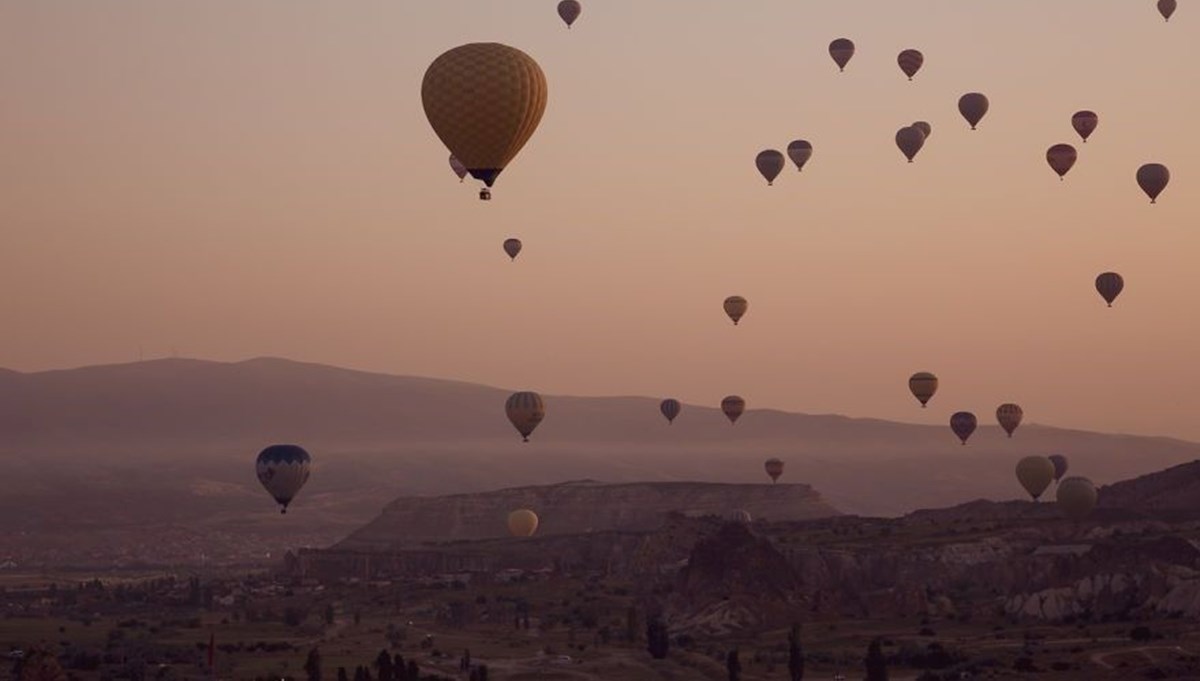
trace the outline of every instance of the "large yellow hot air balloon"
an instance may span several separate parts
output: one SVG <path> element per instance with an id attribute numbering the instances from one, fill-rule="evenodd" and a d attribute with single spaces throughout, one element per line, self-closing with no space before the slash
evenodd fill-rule
<path id="1" fill-rule="evenodd" d="M 436 134 L 471 175 L 491 187 L 498 176 L 526 143 L 540 122 L 547 103 L 547 83 L 542 70 L 532 58 L 520 50 L 497 43 L 470 43 L 450 50 L 439 56 L 427 69 L 422 85 L 422 100 L 427 117 Z M 489 198 L 486 188 L 480 198 Z"/>
<path id="2" fill-rule="evenodd" d="M 1097 503 L 1098 493 L 1093 483 L 1087 478 L 1076 476 L 1066 478 L 1059 483 L 1056 490 L 1056 500 L 1058 505 L 1069 518 L 1077 521 L 1086 518 L 1091 512 Z"/>
<path id="3" fill-rule="evenodd" d="M 545 409 L 541 396 L 534 392 L 523 391 L 512 394 L 506 402 L 505 408 L 507 417 L 522 436 L 524 441 L 528 442 L 529 436 L 545 417 Z"/>
<path id="4" fill-rule="evenodd" d="M 778 478 L 783 474 L 784 468 L 784 462 L 777 458 L 771 458 L 765 461 L 764 466 L 765 471 L 771 478 L 773 482 L 777 482 Z"/>
<path id="5" fill-rule="evenodd" d="M 730 296 L 725 299 L 723 306 L 724 310 L 735 326 L 744 315 L 748 309 L 748 302 L 743 296 Z"/>
<path id="6" fill-rule="evenodd" d="M 1047 457 L 1039 456 L 1028 456 L 1021 459 L 1016 466 L 1016 475 L 1020 483 L 1035 501 L 1037 500 L 1055 478 L 1055 466 Z"/>
<path id="7" fill-rule="evenodd" d="M 530 537 L 535 533 L 539 524 L 539 517 L 533 511 L 526 509 L 519 509 L 511 512 L 507 518 L 507 524 L 510 534 L 515 537 Z"/>
<path id="8" fill-rule="evenodd" d="M 912 375 L 909 380 L 909 387 L 911 392 L 920 402 L 923 408 L 934 395 L 938 388 L 938 379 L 934 374 L 927 372 L 919 372 Z"/>

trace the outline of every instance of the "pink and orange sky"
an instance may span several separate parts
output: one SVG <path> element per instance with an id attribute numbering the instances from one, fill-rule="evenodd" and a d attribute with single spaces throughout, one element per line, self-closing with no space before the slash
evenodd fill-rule
<path id="1" fill-rule="evenodd" d="M 761 407 L 939 423 L 960 408 L 989 421 L 999 402 L 1020 402 L 1030 423 L 1199 438 L 1200 292 L 1200 135 L 1200 12 L 1187 3 L 1165 24 L 1150 1 L 823 1 L 584 0 L 584 14 L 568 32 L 547 0 L 252 2 L 113 0 L 109 2 L 11 2 L 0 5 L 0 287 L 0 366 L 33 370 L 169 355 L 235 360 L 265 354 L 381 371 L 462 379 L 550 393 L 672 396 L 714 406 L 729 392 Z M 549 78 L 549 104 L 539 131 L 498 182 L 490 204 L 455 179 L 421 108 L 420 83 L 426 66 L 444 50 L 471 41 L 500 41 L 527 51 Z M 816 153 L 802 175 L 790 167 L 770 189 L 754 171 L 754 154 L 797 138 L 811 139 Z M 1153 207 L 1133 182 L 1137 166 L 1150 160 L 1170 166 L 1173 182 Z M 922 118 L 934 132 L 912 166 L 894 148 L 894 131 Z M 938 373 L 942 389 L 924 412 L 907 393 L 906 378 L 919 369 Z M 987 93 L 992 109 L 974 133 L 958 115 L 956 99 L 968 90 Z M 1045 149 L 1058 141 L 1077 145 L 1080 161 L 1062 183 L 1045 164 Z M 1110 311 L 1091 287 L 1096 274 L 1110 268 L 1125 275 L 1127 289 Z M 1098 111 L 1101 125 L 1088 144 L 1079 144 L 1068 121 L 1079 108 Z M 913 83 L 904 80 L 894 57 L 908 46 L 923 50 L 927 61 Z M 830 39 L 854 39 L 858 52 L 842 75 L 825 52 Z M 723 316 L 720 302 L 731 293 L 748 297 L 751 310 L 737 329 Z M 509 235 L 526 243 L 516 264 L 500 250 Z"/>

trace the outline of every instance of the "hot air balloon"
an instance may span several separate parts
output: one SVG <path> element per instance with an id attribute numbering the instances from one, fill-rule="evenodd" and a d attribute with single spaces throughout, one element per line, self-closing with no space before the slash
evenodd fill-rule
<path id="1" fill-rule="evenodd" d="M 951 416 L 950 423 L 951 429 L 960 439 L 964 446 L 968 439 L 975 430 L 977 426 L 977 418 L 973 413 L 967 412 L 956 412 Z"/>
<path id="2" fill-rule="evenodd" d="M 1156 203 L 1156 198 L 1166 187 L 1170 179 L 1170 172 L 1164 165 L 1156 163 L 1142 165 L 1138 170 L 1136 177 L 1138 184 L 1151 200 L 1151 204 Z"/>
<path id="3" fill-rule="evenodd" d="M 520 509 L 510 512 L 507 518 L 507 524 L 510 534 L 514 537 L 530 537 L 535 533 L 539 524 L 539 519 L 536 513 L 527 509 Z"/>
<path id="4" fill-rule="evenodd" d="M 664 417 L 668 420 L 669 424 L 678 416 L 681 410 L 681 405 L 679 401 L 674 399 L 669 398 L 663 400 L 660 405 L 660 410 Z"/>
<path id="5" fill-rule="evenodd" d="M 1089 515 L 1097 503 L 1098 493 L 1093 483 L 1085 477 L 1073 476 L 1061 481 L 1057 487 L 1056 493 L 1057 503 L 1067 517 L 1077 521 L 1084 519 Z"/>
<path id="6" fill-rule="evenodd" d="M 557 11 L 560 17 L 566 24 L 569 29 L 581 12 L 582 7 L 578 0 L 562 0 L 557 7 Z"/>
<path id="7" fill-rule="evenodd" d="M 914 126 L 910 126 L 899 129 L 895 136 L 895 142 L 910 163 L 923 146 L 925 139 L 925 134 L 919 129 Z"/>
<path id="8" fill-rule="evenodd" d="M 486 186 L 480 193 L 481 200 L 490 198 L 490 187 L 529 139 L 541 120 L 547 101 L 547 83 L 542 70 L 534 60 L 522 51 L 497 43 L 471 43 L 451 49 L 434 60 L 425 73 L 422 85 L 422 99 L 426 115 L 436 134 L 473 177 L 484 182 Z"/>
<path id="9" fill-rule="evenodd" d="M 851 40 L 844 38 L 839 38 L 831 42 L 829 46 L 829 54 L 838 66 L 840 71 L 844 71 L 844 68 L 855 53 L 855 48 L 854 44 Z"/>
<path id="10" fill-rule="evenodd" d="M 507 255 L 509 255 L 511 259 L 515 261 L 515 259 L 522 249 L 522 242 L 516 238 L 508 238 L 503 243 L 503 249 Z"/>
<path id="11" fill-rule="evenodd" d="M 748 301 L 741 296 L 728 296 L 724 301 L 723 306 L 725 312 L 732 321 L 735 327 L 748 309 Z"/>
<path id="12" fill-rule="evenodd" d="M 1098 125 L 1098 117 L 1096 113 L 1086 110 L 1074 113 L 1071 120 L 1074 129 L 1086 144 L 1089 136 L 1094 132 Z"/>
<path id="13" fill-rule="evenodd" d="M 1059 175 L 1060 180 L 1064 179 L 1065 174 L 1072 168 L 1076 161 L 1077 157 L 1077 153 L 1075 148 L 1068 144 L 1055 144 L 1048 149 L 1046 153 L 1046 159 L 1051 168 Z"/>
<path id="14" fill-rule="evenodd" d="M 976 130 L 976 126 L 989 110 L 989 102 L 986 96 L 980 93 L 969 93 L 964 95 L 959 99 L 958 106 L 960 112 L 970 125 L 972 130 Z"/>
<path id="15" fill-rule="evenodd" d="M 777 482 L 778 478 L 781 476 L 784 470 L 784 462 L 777 458 L 771 458 L 765 461 L 764 466 L 765 471 L 769 475 L 773 482 Z"/>
<path id="16" fill-rule="evenodd" d="M 917 121 L 912 124 L 912 126 L 922 130 L 927 140 L 931 136 L 932 130 L 931 126 L 928 122 L 922 121 Z"/>
<path id="17" fill-rule="evenodd" d="M 761 175 L 767 180 L 769 186 L 773 186 L 773 181 L 780 173 L 785 165 L 784 155 L 780 152 L 776 150 L 764 150 L 756 156 L 756 166 Z"/>
<path id="18" fill-rule="evenodd" d="M 938 379 L 934 374 L 927 372 L 919 372 L 912 375 L 909 380 L 909 387 L 911 392 L 920 402 L 924 409 L 927 403 L 935 394 L 938 388 Z"/>
<path id="19" fill-rule="evenodd" d="M 721 408 L 723 412 L 731 422 L 731 424 L 735 423 L 745 410 L 745 400 L 739 396 L 733 395 L 724 398 L 721 403 Z"/>
<path id="20" fill-rule="evenodd" d="M 1110 308 L 1113 302 L 1122 291 L 1124 285 L 1123 278 L 1118 274 L 1114 272 L 1106 272 L 1097 276 L 1095 283 L 1096 289 L 1108 304 Z"/>
<path id="21" fill-rule="evenodd" d="M 743 509 L 736 509 L 727 514 L 727 521 L 742 524 L 750 524 L 752 521 L 752 517 L 750 513 Z"/>
<path id="22" fill-rule="evenodd" d="M 999 406 L 996 411 L 996 416 L 999 423 L 1011 439 L 1013 433 L 1020 424 L 1023 417 L 1023 411 L 1020 406 L 1010 403 L 1006 403 Z"/>
<path id="23" fill-rule="evenodd" d="M 906 49 L 899 53 L 897 60 L 900 68 L 911 82 L 913 77 L 920 69 L 923 64 L 923 55 L 920 51 L 913 49 Z"/>
<path id="24" fill-rule="evenodd" d="M 1054 480 L 1057 482 L 1061 480 L 1069 466 L 1067 458 L 1065 456 L 1056 454 L 1047 457 L 1054 467 Z"/>
<path id="25" fill-rule="evenodd" d="M 508 419 L 523 437 L 523 441 L 527 442 L 530 435 L 545 417 L 545 410 L 541 396 L 534 392 L 525 391 L 512 394 L 506 401 L 505 409 Z"/>
<path id="26" fill-rule="evenodd" d="M 813 150 L 812 144 L 805 140 L 797 140 L 790 142 L 787 148 L 787 153 L 789 157 L 797 167 L 798 171 L 802 171 L 803 167 L 812 156 Z"/>
<path id="27" fill-rule="evenodd" d="M 297 445 L 285 444 L 276 444 L 266 448 L 259 453 L 256 462 L 256 472 L 259 482 L 281 507 L 281 513 L 286 513 L 287 507 L 309 478 L 310 472 L 311 458 L 307 451 Z"/>
<path id="28" fill-rule="evenodd" d="M 1161 15 L 1163 16 L 1165 21 L 1168 21 L 1176 9 L 1177 8 L 1177 4 L 1176 0 L 1158 0 L 1157 7 Z"/>
<path id="29" fill-rule="evenodd" d="M 1021 459 L 1016 466 L 1016 475 L 1020 483 L 1035 501 L 1036 501 L 1054 479 L 1055 473 L 1055 468 L 1053 464 L 1048 458 L 1040 456 L 1028 456 Z"/>
<path id="30" fill-rule="evenodd" d="M 449 157 L 449 164 L 453 171 L 460 180 L 460 184 L 468 173 L 468 172 L 465 166 L 464 167 L 452 153 Z"/>

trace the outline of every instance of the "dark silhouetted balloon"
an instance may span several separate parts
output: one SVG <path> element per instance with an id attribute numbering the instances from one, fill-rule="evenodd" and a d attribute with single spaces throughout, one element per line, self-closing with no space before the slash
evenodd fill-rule
<path id="1" fill-rule="evenodd" d="M 915 121 L 912 125 L 922 131 L 927 139 L 931 136 L 932 130 L 931 126 L 928 122 L 922 121 Z"/>
<path id="2" fill-rule="evenodd" d="M 1158 0 L 1157 7 L 1160 13 L 1164 17 L 1164 21 L 1168 21 L 1177 8 L 1177 4 L 1176 0 Z"/>
<path id="3" fill-rule="evenodd" d="M 755 162 L 757 168 L 760 173 L 768 182 L 769 187 L 773 184 L 773 180 L 778 176 L 783 169 L 785 164 L 784 154 L 776 150 L 764 150 L 757 155 Z"/>
<path id="4" fill-rule="evenodd" d="M 308 452 L 299 446 L 290 444 L 276 444 L 266 448 L 259 453 L 256 462 L 256 472 L 258 480 L 281 507 L 281 513 L 286 513 L 288 506 L 295 496 L 308 480 L 310 475 L 311 458 Z"/>
<path id="5" fill-rule="evenodd" d="M 1049 165 L 1059 176 L 1061 181 L 1067 172 L 1072 168 L 1077 159 L 1077 152 L 1075 148 L 1068 144 L 1055 144 L 1049 148 L 1046 154 L 1046 158 Z"/>
<path id="6" fill-rule="evenodd" d="M 1085 143 L 1098 126 L 1098 118 L 1097 114 L 1091 111 L 1084 110 L 1076 112 L 1072 117 L 1072 126 Z"/>
<path id="7" fill-rule="evenodd" d="M 1055 468 L 1053 464 L 1048 458 L 1040 456 L 1028 456 L 1021 459 L 1016 466 L 1016 475 L 1019 482 L 1031 496 L 1036 501 L 1054 479 L 1055 473 Z"/>
<path id="8" fill-rule="evenodd" d="M 513 261 L 522 250 L 522 243 L 519 239 L 513 238 L 509 238 L 504 241 L 503 245 L 503 249 L 510 257 Z"/>
<path id="9" fill-rule="evenodd" d="M 851 40 L 844 38 L 839 38 L 831 42 L 829 46 L 829 53 L 832 58 L 839 68 L 839 71 L 843 71 L 845 67 L 855 53 L 855 45 Z"/>
<path id="10" fill-rule="evenodd" d="M 927 372 L 919 372 L 912 375 L 909 380 L 909 387 L 911 392 L 919 401 L 924 409 L 929 400 L 934 396 L 938 388 L 938 379 L 934 374 Z"/>
<path id="11" fill-rule="evenodd" d="M 1170 172 L 1164 165 L 1156 163 L 1141 165 L 1136 174 L 1137 183 L 1151 200 L 1151 204 L 1156 203 L 1157 198 L 1170 182 Z"/>
<path id="12" fill-rule="evenodd" d="M 545 418 L 545 409 L 541 396 L 534 392 L 524 391 L 512 394 L 506 401 L 505 409 L 507 417 L 523 438 L 523 441 L 528 442 L 529 436 Z"/>
<path id="13" fill-rule="evenodd" d="M 1104 299 L 1110 308 L 1114 301 L 1122 291 L 1124 286 L 1123 278 L 1118 273 L 1112 272 L 1106 272 L 1097 276 L 1095 283 L 1096 290 Z"/>
<path id="14" fill-rule="evenodd" d="M 996 415 L 998 422 L 1011 439 L 1013 433 L 1021 423 L 1023 416 L 1023 411 L 1020 406 L 1012 403 L 1006 403 L 1001 405 L 997 408 Z"/>
<path id="15" fill-rule="evenodd" d="M 745 400 L 739 396 L 733 395 L 724 398 L 721 403 L 721 409 L 731 423 L 735 423 L 745 410 Z"/>
<path id="16" fill-rule="evenodd" d="M 965 445 L 968 439 L 976 429 L 977 425 L 977 417 L 972 412 L 955 412 L 951 417 L 950 424 L 952 430 Z"/>
<path id="17" fill-rule="evenodd" d="M 923 146 L 925 140 L 925 136 L 922 130 L 914 126 L 910 126 L 899 129 L 895 136 L 895 141 L 898 147 L 910 163 Z"/>
<path id="18" fill-rule="evenodd" d="M 778 478 L 784 473 L 784 462 L 777 458 L 770 458 L 764 462 L 764 469 L 773 482 L 777 482 Z"/>
<path id="19" fill-rule="evenodd" d="M 1068 459 L 1062 455 L 1055 454 L 1047 457 L 1054 467 L 1055 472 L 1054 477 L 1056 482 L 1060 481 L 1063 477 L 1068 469 L 1069 465 Z"/>
<path id="20" fill-rule="evenodd" d="M 660 411 L 669 423 L 673 423 L 673 420 L 678 416 L 681 411 L 681 403 L 677 400 L 670 398 L 663 400 L 660 405 Z"/>
<path id="21" fill-rule="evenodd" d="M 980 93 L 969 93 L 964 95 L 959 99 L 958 106 L 960 113 L 970 125 L 972 130 L 976 129 L 976 125 L 981 121 L 988 111 L 989 107 L 989 102 L 987 97 Z"/>
<path id="22" fill-rule="evenodd" d="M 577 0 L 562 0 L 557 7 L 557 11 L 560 17 L 566 24 L 569 29 L 579 16 L 581 12 L 581 3 Z"/>
<path id="23" fill-rule="evenodd" d="M 748 310 L 748 301 L 741 296 L 728 296 L 723 303 L 724 310 L 735 326 L 737 325 L 740 320 Z"/>
<path id="24" fill-rule="evenodd" d="M 799 172 L 803 167 L 811 157 L 813 152 L 812 144 L 805 140 L 795 140 L 788 145 L 787 149 L 787 153 L 789 157 L 796 166 Z"/>
<path id="25" fill-rule="evenodd" d="M 923 64 L 923 55 L 920 51 L 913 49 L 906 49 L 899 53 L 897 60 L 900 68 L 903 71 L 910 81 L 920 69 Z"/>

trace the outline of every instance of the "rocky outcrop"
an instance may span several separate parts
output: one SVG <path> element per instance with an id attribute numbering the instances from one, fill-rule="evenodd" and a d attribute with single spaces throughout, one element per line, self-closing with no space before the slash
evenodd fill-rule
<path id="1" fill-rule="evenodd" d="M 731 484 L 684 482 L 609 484 L 591 481 L 580 481 L 554 485 L 513 488 L 491 492 L 434 497 L 404 497 L 391 502 L 378 518 L 333 547 L 340 550 L 387 550 L 412 543 L 483 539 L 507 536 L 506 517 L 513 509 L 528 508 L 539 514 L 538 536 L 580 534 L 604 531 L 652 531 L 663 527 L 669 514 L 724 516 L 736 508 L 748 511 L 753 518 L 777 521 L 810 519 L 838 515 L 811 487 L 801 484 Z"/>

